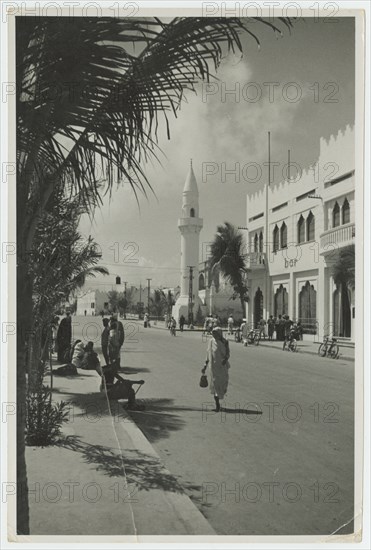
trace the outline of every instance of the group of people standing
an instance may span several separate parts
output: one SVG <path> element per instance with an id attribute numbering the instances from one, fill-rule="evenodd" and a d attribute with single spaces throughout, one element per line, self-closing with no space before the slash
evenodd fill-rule
<path id="1" fill-rule="evenodd" d="M 275 332 L 275 339 L 279 341 L 285 341 L 287 338 L 292 328 L 294 327 L 298 335 L 298 339 L 302 340 L 303 336 L 303 328 L 300 321 L 295 323 L 287 314 L 281 315 L 281 314 L 276 318 L 271 315 L 266 323 L 268 328 L 268 339 L 273 341 L 273 336 Z"/>
<path id="2" fill-rule="evenodd" d="M 113 316 L 109 319 L 107 318 L 103 318 L 103 329 L 101 337 L 101 341 L 102 353 L 105 359 L 106 365 L 115 364 L 117 369 L 120 368 L 120 363 L 121 347 L 123 346 L 125 338 L 123 323 L 117 319 L 117 316 Z"/>

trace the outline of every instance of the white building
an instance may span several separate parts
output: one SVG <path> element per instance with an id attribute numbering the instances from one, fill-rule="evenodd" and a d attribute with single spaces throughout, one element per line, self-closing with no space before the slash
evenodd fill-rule
<path id="1" fill-rule="evenodd" d="M 267 319 L 271 315 L 287 314 L 293 319 L 301 321 L 307 334 L 316 334 L 315 339 L 321 339 L 326 334 L 354 338 L 355 309 L 354 304 L 354 290 L 349 294 L 346 289 L 335 286 L 332 274 L 332 268 L 342 247 L 355 244 L 354 194 L 355 190 L 355 146 L 354 129 L 347 126 L 344 132 L 339 131 L 336 137 L 332 136 L 328 142 L 321 137 L 318 164 L 293 179 L 269 186 L 259 192 L 247 195 L 247 218 L 249 254 L 249 290 L 250 300 L 247 306 L 247 321 L 255 326 L 261 318 Z"/>

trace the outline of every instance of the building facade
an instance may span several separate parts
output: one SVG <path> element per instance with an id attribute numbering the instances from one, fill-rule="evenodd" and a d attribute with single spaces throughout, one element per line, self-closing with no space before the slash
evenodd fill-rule
<path id="1" fill-rule="evenodd" d="M 267 186 L 258 193 L 252 193 L 247 196 L 247 225 L 249 281 L 249 300 L 246 313 L 248 322 L 255 327 L 260 319 L 287 313 L 292 319 L 301 321 L 306 334 L 319 339 L 328 334 L 353 339 L 355 319 L 354 290 L 335 283 L 332 271 L 342 248 L 355 245 L 355 146 L 354 129 L 348 126 L 327 141 L 321 137 L 318 162 L 310 169 L 301 173 L 297 171 L 295 176 L 276 185 Z"/>

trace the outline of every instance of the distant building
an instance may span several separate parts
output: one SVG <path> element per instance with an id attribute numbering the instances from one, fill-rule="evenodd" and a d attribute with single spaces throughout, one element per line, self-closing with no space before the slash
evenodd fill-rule
<path id="1" fill-rule="evenodd" d="M 292 319 L 300 320 L 306 332 L 321 338 L 327 334 L 354 339 L 355 317 L 354 292 L 336 285 L 332 276 L 332 268 L 342 248 L 355 243 L 356 223 L 354 205 L 355 183 L 355 146 L 354 129 L 348 126 L 344 131 L 327 141 L 321 137 L 319 159 L 314 168 L 303 172 L 300 177 L 269 186 L 257 193 L 248 193 L 247 198 L 247 215 L 249 258 L 249 288 L 250 300 L 247 306 L 247 320 L 255 327 L 261 318 L 267 319 L 271 315 L 288 314 Z"/>

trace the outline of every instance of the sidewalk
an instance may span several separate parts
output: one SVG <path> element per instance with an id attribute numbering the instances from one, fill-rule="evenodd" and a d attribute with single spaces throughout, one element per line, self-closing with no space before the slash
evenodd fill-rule
<path id="1" fill-rule="evenodd" d="M 298 353 L 303 353 L 315 355 L 318 357 L 318 350 L 321 342 L 315 342 L 307 340 L 302 341 L 298 341 Z M 328 358 L 329 361 L 336 361 L 340 360 L 353 361 L 355 360 L 355 352 L 354 348 L 350 347 L 340 346 L 340 351 L 338 359 L 334 359 Z M 259 347 L 266 347 L 279 350 L 283 353 L 283 342 L 274 340 L 271 341 L 267 340 L 261 339 L 259 343 Z M 242 344 L 234 342 L 234 336 L 226 335 L 229 341 L 233 342 L 237 345 L 242 345 Z"/>
<path id="2" fill-rule="evenodd" d="M 108 401 L 104 392 L 99 392 L 100 378 L 95 371 L 80 371 L 78 377 L 54 377 L 54 401 L 68 401 L 71 405 L 69 422 L 64 425 L 61 444 L 48 447 L 26 447 L 26 456 L 30 494 L 30 531 L 32 535 L 104 535 L 106 542 L 109 535 L 124 535 L 130 541 L 137 541 L 140 535 L 214 535 L 214 530 L 185 493 L 175 477 L 165 467 L 149 442 L 117 401 Z"/>

